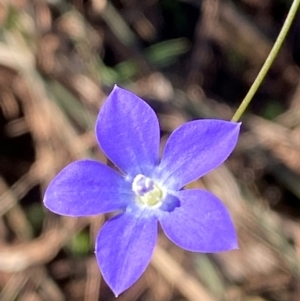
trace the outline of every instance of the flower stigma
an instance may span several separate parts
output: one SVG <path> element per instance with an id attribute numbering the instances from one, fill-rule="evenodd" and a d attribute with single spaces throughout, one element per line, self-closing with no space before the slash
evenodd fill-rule
<path id="1" fill-rule="evenodd" d="M 141 174 L 138 174 L 134 179 L 132 183 L 132 189 L 135 193 L 136 194 L 139 205 L 143 205 L 154 208 L 158 208 L 162 203 L 162 201 L 164 194 L 162 189 L 151 179 Z"/>

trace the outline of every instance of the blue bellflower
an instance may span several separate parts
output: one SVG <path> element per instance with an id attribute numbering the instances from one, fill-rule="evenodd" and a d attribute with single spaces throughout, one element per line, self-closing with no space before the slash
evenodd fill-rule
<path id="1" fill-rule="evenodd" d="M 97 261 L 104 279 L 117 296 L 138 280 L 149 264 L 157 239 L 159 222 L 167 237 L 177 245 L 187 250 L 208 253 L 237 249 L 237 240 L 233 224 L 226 209 L 219 199 L 208 191 L 197 189 L 183 189 L 184 186 L 201 177 L 224 162 L 231 153 L 237 142 L 240 127 L 240 123 L 211 119 L 187 122 L 172 133 L 167 141 L 161 158 L 159 158 L 160 130 L 156 115 L 147 103 L 132 93 L 116 86 L 102 106 L 96 122 L 96 134 L 99 145 L 108 158 L 113 162 L 120 172 L 94 160 L 83 160 L 72 163 L 66 167 L 52 180 L 44 196 L 44 204 L 50 210 L 61 215 L 77 217 L 101 214 L 115 211 L 118 213 L 106 222 L 97 236 L 95 250 Z"/>

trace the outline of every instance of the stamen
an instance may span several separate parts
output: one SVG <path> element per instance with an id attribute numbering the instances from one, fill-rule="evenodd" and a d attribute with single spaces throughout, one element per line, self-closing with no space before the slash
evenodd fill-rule
<path id="1" fill-rule="evenodd" d="M 155 182 L 151 179 L 141 174 L 138 174 L 134 179 L 132 185 L 132 189 L 135 193 L 137 196 L 137 201 L 141 204 L 151 207 L 158 205 L 160 206 L 163 196 L 163 192 Z"/>

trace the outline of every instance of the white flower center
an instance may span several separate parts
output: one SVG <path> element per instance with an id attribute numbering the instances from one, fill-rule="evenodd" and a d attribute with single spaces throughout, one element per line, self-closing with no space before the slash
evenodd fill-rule
<path id="1" fill-rule="evenodd" d="M 132 185 L 132 189 L 135 193 L 137 197 L 137 200 L 140 205 L 145 205 L 149 207 L 153 207 L 157 208 L 161 205 L 164 194 L 161 188 L 151 179 L 141 174 L 138 174 L 134 179 Z"/>

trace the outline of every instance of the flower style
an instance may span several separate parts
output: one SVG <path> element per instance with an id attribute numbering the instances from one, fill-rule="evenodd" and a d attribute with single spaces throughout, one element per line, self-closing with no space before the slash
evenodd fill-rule
<path id="1" fill-rule="evenodd" d="M 166 143 L 161 159 L 159 159 L 160 128 L 156 115 L 147 103 L 132 93 L 115 86 L 100 110 L 96 123 L 96 134 L 99 145 L 108 158 L 113 162 L 120 172 L 94 160 L 83 160 L 72 163 L 66 167 L 53 179 L 45 193 L 44 203 L 47 208 L 56 213 L 67 216 L 88 216 L 116 211 L 118 213 L 106 222 L 97 236 L 95 252 L 98 264 L 105 280 L 117 296 L 136 282 L 149 264 L 157 239 L 159 222 L 167 237 L 176 244 L 186 250 L 209 253 L 229 250 L 237 248 L 237 240 L 233 224 L 226 209 L 219 199 L 207 191 L 198 189 L 183 189 L 184 186 L 201 177 L 224 162 L 233 150 L 237 142 L 240 127 L 240 123 L 210 119 L 187 122 L 172 133 Z"/>

